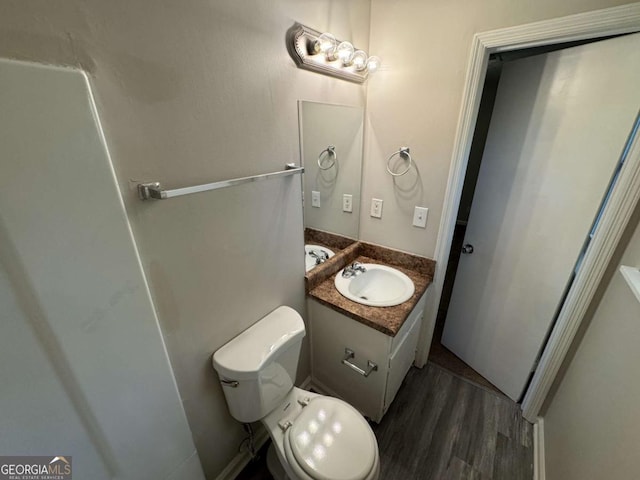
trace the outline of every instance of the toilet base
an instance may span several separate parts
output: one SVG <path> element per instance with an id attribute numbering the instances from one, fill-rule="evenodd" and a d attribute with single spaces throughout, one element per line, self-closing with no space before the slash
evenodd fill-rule
<path id="1" fill-rule="evenodd" d="M 272 441 L 269 447 L 266 460 L 268 470 L 274 478 L 274 480 L 290 480 L 278 458 L 274 444 Z"/>

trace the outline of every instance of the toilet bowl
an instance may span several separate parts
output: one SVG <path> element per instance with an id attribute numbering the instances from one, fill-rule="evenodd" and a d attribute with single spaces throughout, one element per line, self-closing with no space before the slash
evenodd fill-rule
<path id="1" fill-rule="evenodd" d="M 378 446 L 375 435 L 362 415 L 350 405 L 338 399 L 317 394 L 294 387 L 281 404 L 262 420 L 272 439 L 272 448 L 287 476 L 282 478 L 302 479 L 306 480 L 319 479 L 345 480 L 349 479 L 373 480 L 378 478 L 379 468 Z M 272 471 L 274 478 L 279 479 Z"/>
<path id="2" fill-rule="evenodd" d="M 283 306 L 275 310 L 215 352 L 212 363 L 219 375 L 231 416 L 244 423 L 261 420 L 272 440 L 268 461 L 269 470 L 277 480 L 288 478 L 294 480 L 378 480 L 380 466 L 377 442 L 374 434 L 367 422 L 357 410 L 344 401 L 303 390 L 293 386 L 302 340 L 305 334 L 304 323 L 298 313 L 289 307 Z"/>

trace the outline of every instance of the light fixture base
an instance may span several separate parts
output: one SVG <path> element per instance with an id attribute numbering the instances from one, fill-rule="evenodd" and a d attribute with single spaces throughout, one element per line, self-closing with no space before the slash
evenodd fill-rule
<path id="1" fill-rule="evenodd" d="M 356 83 L 363 83 L 368 77 L 369 73 L 367 70 L 359 71 L 353 66 L 343 66 L 339 60 L 329 61 L 320 53 L 316 53 L 315 48 L 315 44 L 322 33 L 299 23 L 295 23 L 287 32 L 286 39 L 287 49 L 291 57 L 299 68 L 316 72 L 331 76 Z M 340 44 L 341 40 L 336 40 Z"/>

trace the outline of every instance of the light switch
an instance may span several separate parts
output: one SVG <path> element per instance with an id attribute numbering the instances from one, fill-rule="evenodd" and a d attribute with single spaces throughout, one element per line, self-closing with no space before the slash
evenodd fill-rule
<path id="1" fill-rule="evenodd" d="M 426 224 L 428 213 L 428 208 L 416 206 L 414 210 L 413 222 L 413 226 L 422 228 L 426 228 Z"/>
<path id="2" fill-rule="evenodd" d="M 312 191 L 312 196 L 311 194 L 312 200 L 312 207 L 320 208 L 320 192 L 318 191 Z"/>
<path id="3" fill-rule="evenodd" d="M 382 212 L 383 200 L 374 198 L 372 198 L 371 208 L 370 215 L 373 217 L 377 218 L 381 218 L 382 214 Z"/>
<path id="4" fill-rule="evenodd" d="M 353 208 L 352 201 L 352 195 L 350 194 L 343 194 L 343 204 L 342 208 L 344 212 L 348 212 L 351 213 Z"/>

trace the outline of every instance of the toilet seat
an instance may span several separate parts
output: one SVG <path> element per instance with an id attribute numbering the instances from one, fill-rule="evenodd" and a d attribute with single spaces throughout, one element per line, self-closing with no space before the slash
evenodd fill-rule
<path id="1" fill-rule="evenodd" d="M 377 461 L 377 442 L 373 433 L 366 421 L 357 410 L 345 402 L 331 397 L 319 396 L 312 398 L 285 433 L 284 444 L 285 455 L 290 466 L 300 478 L 306 478 L 316 480 L 362 480 L 370 478 Z"/>

